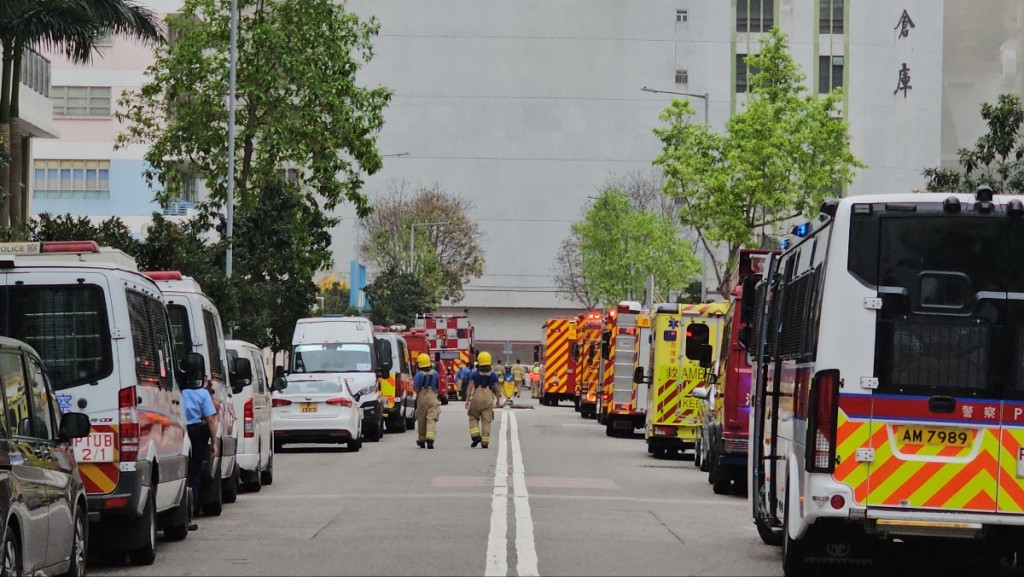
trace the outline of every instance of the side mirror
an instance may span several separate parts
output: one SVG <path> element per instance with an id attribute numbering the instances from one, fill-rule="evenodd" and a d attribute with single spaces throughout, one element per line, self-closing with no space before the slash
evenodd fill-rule
<path id="1" fill-rule="evenodd" d="M 374 345 L 378 362 L 377 375 L 382 378 L 387 378 L 390 374 L 393 368 L 391 343 L 384 339 L 379 339 L 374 341 Z"/>
<path id="2" fill-rule="evenodd" d="M 691 391 L 691 396 L 701 399 L 708 399 L 708 389 L 702 386 L 698 386 Z"/>
<path id="3" fill-rule="evenodd" d="M 708 369 L 713 368 L 713 347 L 709 344 L 702 344 L 699 348 L 699 364 L 701 368 Z"/>
<path id="4" fill-rule="evenodd" d="M 88 436 L 90 432 L 91 426 L 89 418 L 87 414 L 76 412 L 62 414 L 59 425 L 58 438 L 65 440 L 75 438 L 80 438 Z"/>
<path id="5" fill-rule="evenodd" d="M 186 381 L 193 383 L 198 381 L 201 385 L 206 376 L 205 358 L 200 354 L 195 352 L 191 352 L 186 355 L 184 362 L 184 372 Z"/>
<path id="6" fill-rule="evenodd" d="M 249 359 L 242 357 L 237 357 L 232 363 L 231 370 L 229 376 L 233 394 L 237 394 L 241 393 L 243 388 L 251 384 L 252 378 L 252 366 Z"/>
<path id="7" fill-rule="evenodd" d="M 434 359 L 435 365 L 439 367 L 441 362 L 441 357 L 440 352 L 435 352 L 434 355 Z"/>
<path id="8" fill-rule="evenodd" d="M 638 383 L 643 383 L 644 381 L 645 372 L 644 367 L 640 366 L 635 368 L 633 376 L 633 382 Z"/>
<path id="9" fill-rule="evenodd" d="M 541 346 L 542 345 L 538 344 L 533 346 L 533 360 L 536 364 L 540 362 L 540 350 Z"/>

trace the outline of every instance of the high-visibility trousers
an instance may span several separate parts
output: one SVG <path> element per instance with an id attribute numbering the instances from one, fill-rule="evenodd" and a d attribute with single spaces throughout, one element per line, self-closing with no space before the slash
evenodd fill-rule
<path id="1" fill-rule="evenodd" d="M 418 441 L 434 440 L 436 432 L 436 424 L 438 420 L 440 408 L 438 397 L 435 391 L 431 388 L 423 388 L 418 392 L 415 417 L 417 425 L 417 431 Z"/>
<path id="2" fill-rule="evenodd" d="M 473 393 L 468 412 L 469 425 L 471 438 L 480 437 L 483 444 L 489 443 L 491 426 L 494 414 L 494 407 L 496 402 L 494 393 L 489 388 L 476 388 Z"/>

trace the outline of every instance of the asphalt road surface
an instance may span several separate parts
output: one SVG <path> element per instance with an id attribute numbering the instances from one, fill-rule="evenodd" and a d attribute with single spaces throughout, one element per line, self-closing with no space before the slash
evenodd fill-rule
<path id="1" fill-rule="evenodd" d="M 518 401 L 520 407 L 496 411 L 490 448 L 471 448 L 464 405 L 455 401 L 442 408 L 435 450 L 418 449 L 414 432 L 391 434 L 355 453 L 333 445 L 288 445 L 275 458 L 275 483 L 256 494 L 243 494 L 217 518 L 199 517 L 200 528 L 181 543 L 159 543 L 156 563 L 148 567 L 90 566 L 95 575 L 761 575 L 781 575 L 781 550 L 761 543 L 750 520 L 745 495 L 714 496 L 706 476 L 694 467 L 692 460 L 658 460 L 647 453 L 643 438 L 609 438 L 595 421 L 581 419 L 569 404 L 546 408 L 527 398 Z M 973 574 L 1000 570 L 973 561 L 951 565 L 947 559 L 923 566 L 932 555 L 925 551 L 870 570 L 875 574 Z"/>

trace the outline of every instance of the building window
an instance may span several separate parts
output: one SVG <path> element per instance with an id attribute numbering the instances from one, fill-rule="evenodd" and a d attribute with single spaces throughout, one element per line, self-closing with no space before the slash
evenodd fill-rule
<path id="1" fill-rule="evenodd" d="M 748 66 L 746 59 L 748 55 L 744 54 L 736 54 L 736 93 L 742 93 L 747 92 L 749 87 L 749 78 L 758 72 L 757 67 Z"/>
<path id="2" fill-rule="evenodd" d="M 34 184 L 33 199 L 109 199 L 110 187 L 110 160 L 73 160 L 39 159 L 34 161 Z"/>
<path id="3" fill-rule="evenodd" d="M 51 100 L 53 107 L 53 115 L 58 116 L 74 116 L 111 117 L 111 87 L 70 86 L 53 86 L 51 90 Z"/>
<path id="4" fill-rule="evenodd" d="M 819 0 L 819 34 L 844 34 L 844 0 Z"/>
<path id="5" fill-rule="evenodd" d="M 768 32 L 774 25 L 774 0 L 737 0 L 737 13 L 736 20 L 738 32 Z"/>
<path id="6" fill-rule="evenodd" d="M 833 88 L 843 87 L 843 77 L 845 61 L 844 56 L 819 56 L 819 93 L 829 93 Z"/>
<path id="7" fill-rule="evenodd" d="M 682 22 L 683 23 L 688 22 L 688 10 L 676 10 L 676 23 Z"/>
<path id="8" fill-rule="evenodd" d="M 678 84 L 688 84 L 688 70 L 676 70 L 675 75 L 675 82 Z"/>

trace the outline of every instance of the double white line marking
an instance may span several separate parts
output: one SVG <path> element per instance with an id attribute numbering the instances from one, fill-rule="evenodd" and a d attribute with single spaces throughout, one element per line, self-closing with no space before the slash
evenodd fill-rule
<path id="1" fill-rule="evenodd" d="M 516 575 L 522 577 L 539 575 L 537 566 L 538 562 L 533 533 L 533 524 L 525 479 L 525 474 L 516 416 L 512 409 L 500 411 L 501 423 L 498 441 L 490 528 L 485 576 L 507 576 L 509 551 L 508 540 L 508 507 L 509 445 L 511 445 L 512 465 L 511 470 L 515 519 Z"/>

